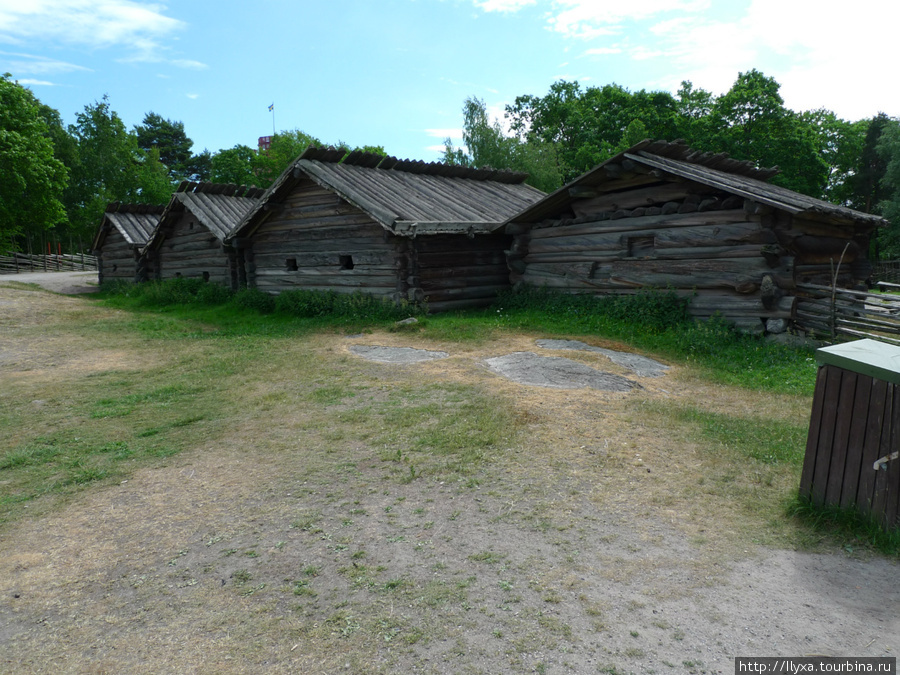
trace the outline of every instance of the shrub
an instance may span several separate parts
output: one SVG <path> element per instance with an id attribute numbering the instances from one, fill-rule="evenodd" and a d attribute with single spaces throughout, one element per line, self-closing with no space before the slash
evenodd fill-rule
<path id="1" fill-rule="evenodd" d="M 233 300 L 237 306 L 246 309 L 255 310 L 262 314 L 266 314 L 274 312 L 276 308 L 276 297 L 272 295 L 254 288 L 244 288 L 235 293 Z"/>

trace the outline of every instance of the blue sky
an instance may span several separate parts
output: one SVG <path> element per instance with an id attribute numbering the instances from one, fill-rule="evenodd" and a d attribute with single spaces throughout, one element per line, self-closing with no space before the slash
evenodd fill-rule
<path id="1" fill-rule="evenodd" d="M 197 152 L 250 144 L 273 131 L 272 102 L 276 130 L 299 128 L 329 143 L 382 145 L 391 155 L 435 161 L 446 136 L 459 138 L 464 98 L 477 95 L 497 115 L 520 94 L 544 95 L 556 79 L 578 80 L 583 86 L 617 83 L 633 91 L 644 88 L 675 91 L 683 79 L 717 94 L 727 91 L 739 72 L 756 68 L 779 81 L 787 105 L 796 111 L 824 107 L 851 121 L 883 112 L 900 117 L 900 95 L 894 62 L 900 4 L 894 0 L 856 0 L 852 3 L 815 0 L 385 0 L 182 0 L 176 3 L 117 0 L 0 0 L 0 69 L 32 89 L 39 99 L 60 111 L 65 122 L 105 94 L 129 128 L 140 123 L 148 110 L 183 122 Z"/>

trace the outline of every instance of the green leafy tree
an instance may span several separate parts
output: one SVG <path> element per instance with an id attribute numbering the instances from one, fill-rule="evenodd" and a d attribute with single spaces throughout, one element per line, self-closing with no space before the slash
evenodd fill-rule
<path id="1" fill-rule="evenodd" d="M 900 121 L 885 117 L 879 121 L 879 138 L 876 148 L 878 157 L 884 164 L 884 172 L 879 186 L 882 199 L 878 205 L 878 209 L 885 218 L 889 220 L 890 226 L 878 232 L 876 256 L 885 259 L 900 259 Z"/>
<path id="2" fill-rule="evenodd" d="M 180 180 L 190 175 L 187 166 L 192 156 L 191 149 L 194 142 L 186 135 L 183 122 L 170 120 L 151 111 L 146 114 L 141 125 L 136 125 L 134 129 L 139 147 L 148 152 L 155 147 L 158 151 L 160 160 L 168 169 L 173 180 Z"/>
<path id="3" fill-rule="evenodd" d="M 308 147 L 322 145 L 320 140 L 298 129 L 289 131 L 283 131 L 275 134 L 268 149 L 260 152 L 256 155 L 254 166 L 257 184 L 262 187 L 267 187 Z"/>
<path id="4" fill-rule="evenodd" d="M 445 142 L 444 161 L 450 164 L 480 168 L 517 171 L 529 174 L 527 183 L 545 191 L 552 191 L 561 185 L 561 178 L 558 170 L 555 147 L 536 138 L 520 138 L 506 134 L 498 120 L 491 120 L 484 101 L 476 97 L 466 99 L 463 108 L 464 119 L 463 132 L 463 141 L 469 152 L 468 156 L 461 148 L 455 148 L 449 138 Z"/>
<path id="5" fill-rule="evenodd" d="M 855 173 L 849 180 L 851 189 L 851 205 L 855 208 L 870 213 L 878 213 L 881 203 L 889 197 L 889 190 L 884 180 L 891 154 L 891 139 L 887 138 L 882 146 L 881 138 L 884 131 L 896 126 L 898 121 L 883 113 L 879 114 L 868 121 L 862 149 Z"/>
<path id="6" fill-rule="evenodd" d="M 212 173 L 212 155 L 208 149 L 205 149 L 201 152 L 192 156 L 185 166 L 185 178 L 188 180 L 203 181 L 209 181 Z"/>
<path id="7" fill-rule="evenodd" d="M 76 123 L 68 128 L 75 143 L 76 157 L 72 167 L 70 184 L 66 194 L 66 205 L 73 234 L 89 238 L 97 227 L 107 204 L 114 201 L 137 203 L 166 203 L 173 192 L 166 166 L 160 163 L 158 149 L 154 148 L 147 152 L 139 148 L 136 135 L 128 131 L 117 113 L 111 109 L 108 99 L 105 95 L 102 100 L 86 107 L 76 118 Z"/>
<path id="8" fill-rule="evenodd" d="M 54 154 L 53 133 L 45 118 L 48 113 L 31 92 L 11 79 L 8 73 L 0 77 L 0 250 L 15 248 L 19 237 L 53 227 L 64 222 L 66 217 L 62 199 L 68 174 L 64 165 Z"/>
<path id="9" fill-rule="evenodd" d="M 520 137 L 555 145 L 559 171 L 564 181 L 570 180 L 633 144 L 631 141 L 639 135 L 653 138 L 670 139 L 675 136 L 678 125 L 678 112 L 676 99 L 667 92 L 650 92 L 643 90 L 633 93 L 616 84 L 588 88 L 583 91 L 577 82 L 558 81 L 553 84 L 545 97 L 519 96 L 506 110 L 511 122 L 511 129 Z"/>
<path id="10" fill-rule="evenodd" d="M 241 185 L 260 185 L 259 180 L 255 173 L 255 168 L 257 159 L 255 150 L 248 146 L 239 144 L 229 149 L 219 151 L 211 157 L 210 164 L 209 180 L 213 182 Z"/>
<path id="11" fill-rule="evenodd" d="M 779 92 L 780 86 L 775 80 L 754 69 L 746 73 L 740 73 L 731 90 L 716 99 L 710 114 L 711 135 L 703 139 L 690 139 L 699 149 L 728 152 L 732 157 L 753 162 L 765 167 L 778 166 L 782 172 L 772 182 L 813 197 L 822 197 L 827 183 L 828 166 L 818 152 L 813 130 L 795 113 L 786 108 Z"/>
<path id="12" fill-rule="evenodd" d="M 849 206 L 853 206 L 853 178 L 857 174 L 869 121 L 850 122 L 837 117 L 833 112 L 824 108 L 800 113 L 800 120 L 812 131 L 817 153 L 827 166 L 827 176 L 822 198 L 833 203 Z"/>

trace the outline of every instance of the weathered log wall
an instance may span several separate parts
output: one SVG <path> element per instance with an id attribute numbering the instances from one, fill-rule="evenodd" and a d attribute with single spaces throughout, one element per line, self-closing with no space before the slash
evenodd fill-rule
<path id="1" fill-rule="evenodd" d="M 270 216 L 244 241 L 235 242 L 242 272 L 237 281 L 273 294 L 293 289 L 351 292 L 360 290 L 378 296 L 394 296 L 407 290 L 403 267 L 405 263 L 405 242 L 387 233 L 382 226 L 355 207 L 310 181 L 297 186 L 279 209 Z"/>
<path id="2" fill-rule="evenodd" d="M 631 185 L 623 181 L 614 192 L 572 199 L 558 214 L 539 223 L 514 223 L 506 229 L 515 236 L 507 258 L 512 282 L 579 293 L 629 293 L 645 287 L 668 288 L 692 297 L 691 313 L 704 319 L 718 312 L 745 329 L 758 330 L 771 318 L 796 319 L 797 283 L 829 283 L 837 262 L 843 256 L 838 285 L 852 286 L 866 280 L 871 269 L 867 260 L 868 233 L 861 234 L 849 225 L 798 218 L 755 202 L 688 181 L 676 180 L 649 185 L 647 175 L 638 175 Z"/>
<path id="3" fill-rule="evenodd" d="M 109 281 L 122 280 L 132 282 L 136 280 L 137 266 L 137 251 L 115 227 L 111 227 L 104 239 L 102 248 L 97 254 L 98 268 L 98 279 L 100 283 Z"/>
<path id="4" fill-rule="evenodd" d="M 483 234 L 470 237 L 460 234 L 438 234 L 418 237 L 410 242 L 407 269 L 408 297 L 415 300 L 424 300 L 432 313 L 454 309 L 488 306 L 493 302 L 499 292 L 510 288 L 510 283 L 505 254 L 511 240 L 509 236 L 501 234 Z"/>
<path id="5" fill-rule="evenodd" d="M 199 278 L 228 286 L 232 286 L 232 268 L 229 251 L 216 236 L 201 223 L 189 211 L 185 211 L 145 262 L 152 271 L 149 276 L 162 280 L 184 277 L 189 278 Z"/>

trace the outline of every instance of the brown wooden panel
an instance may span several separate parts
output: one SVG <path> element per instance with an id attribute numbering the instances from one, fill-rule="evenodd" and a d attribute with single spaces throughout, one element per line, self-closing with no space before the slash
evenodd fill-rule
<path id="1" fill-rule="evenodd" d="M 878 473 L 886 473 L 886 493 L 884 510 L 883 525 L 888 529 L 896 527 L 898 520 L 898 509 L 900 509 L 900 458 L 889 461 L 885 470 Z M 887 445 L 891 453 L 896 452 L 900 447 L 900 387 L 889 383 L 889 390 L 893 389 L 892 404 L 892 410 L 890 426 L 890 438 Z"/>
<path id="2" fill-rule="evenodd" d="M 841 388 L 838 394 L 837 406 L 834 412 L 835 424 L 831 458 L 825 489 L 825 503 L 836 505 L 840 503 L 851 424 L 854 410 L 854 403 L 858 378 L 858 374 L 854 372 L 845 370 L 842 375 Z"/>
<path id="3" fill-rule="evenodd" d="M 847 450 L 843 481 L 840 498 L 840 507 L 855 507 L 857 494 L 862 466 L 863 450 L 868 422 L 869 409 L 871 392 L 874 385 L 873 378 L 863 375 L 858 375 L 850 431 L 847 444 Z"/>
<path id="4" fill-rule="evenodd" d="M 870 512 L 875 489 L 876 472 L 873 468 L 873 463 L 880 457 L 881 435 L 885 410 L 885 403 L 888 386 L 887 381 L 875 379 L 873 383 L 873 387 L 870 396 L 868 416 L 856 502 L 859 509 L 864 512 Z"/>
<path id="5" fill-rule="evenodd" d="M 813 503 L 817 505 L 823 505 L 831 463 L 833 449 L 836 415 L 840 394 L 842 377 L 847 372 L 832 366 L 825 366 L 826 371 L 825 395 L 823 401 L 821 420 L 818 431 L 819 435 L 815 469 L 812 482 L 811 495 Z"/>
<path id="6" fill-rule="evenodd" d="M 889 455 L 893 450 L 891 446 L 891 426 L 893 419 L 894 385 L 887 383 L 884 398 L 883 415 L 880 441 L 876 459 Z M 874 485 L 874 493 L 872 499 L 871 513 L 876 519 L 881 520 L 885 517 L 885 511 L 888 499 L 889 470 L 877 470 Z"/>
<path id="7" fill-rule="evenodd" d="M 820 367 L 817 372 L 805 455 L 800 484 L 800 495 L 806 497 L 810 497 L 813 479 L 815 471 L 819 441 L 819 431 L 821 424 L 827 376 L 827 371 L 825 367 Z"/>

